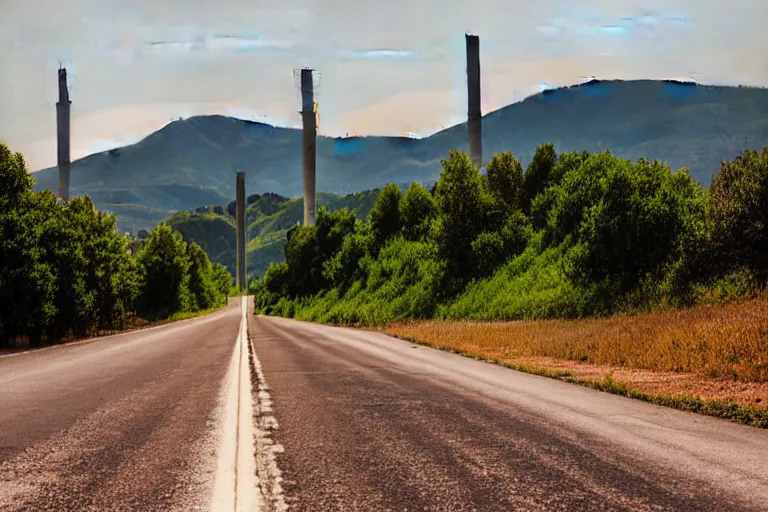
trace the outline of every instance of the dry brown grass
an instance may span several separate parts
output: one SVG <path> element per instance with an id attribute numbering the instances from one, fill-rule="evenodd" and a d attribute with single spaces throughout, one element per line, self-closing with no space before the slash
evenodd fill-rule
<path id="1" fill-rule="evenodd" d="M 692 373 L 708 377 L 754 383 L 768 382 L 768 300 L 757 299 L 730 304 L 704 305 L 688 310 L 667 310 L 640 315 L 571 321 L 563 320 L 520 322 L 460 322 L 434 321 L 412 322 L 387 326 L 384 330 L 389 334 L 463 352 L 480 353 L 492 360 L 513 360 L 540 357 L 636 370 L 659 372 Z"/>
<path id="2" fill-rule="evenodd" d="M 528 372 L 551 377 L 663 405 L 720 417 L 768 429 L 768 299 L 758 299 L 724 305 L 705 305 L 689 310 L 666 310 L 642 315 L 573 321 L 487 322 L 425 321 L 395 324 L 381 328 L 387 334 Z"/>

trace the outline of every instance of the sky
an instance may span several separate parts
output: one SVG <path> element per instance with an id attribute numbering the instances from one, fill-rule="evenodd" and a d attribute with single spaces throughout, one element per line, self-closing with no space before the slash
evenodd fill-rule
<path id="1" fill-rule="evenodd" d="M 424 137 L 466 119 L 465 32 L 480 35 L 482 106 L 484 115 L 546 88 L 582 83 L 587 77 L 629 79 L 692 78 L 703 84 L 768 86 L 768 2 L 764 0 L 525 0 L 390 0 L 374 2 L 359 0 L 0 0 L 0 140 L 24 155 L 32 172 L 56 164 L 55 134 L 58 67 L 67 67 L 72 105 L 72 159 L 137 141 L 173 120 L 201 114 L 221 114 L 283 126 L 300 127 L 300 95 L 294 70 L 306 65 L 315 69 L 321 135 L 404 135 Z"/>

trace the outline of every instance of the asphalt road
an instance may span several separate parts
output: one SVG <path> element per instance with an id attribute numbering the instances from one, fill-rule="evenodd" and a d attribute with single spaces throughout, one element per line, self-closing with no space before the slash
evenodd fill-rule
<path id="1" fill-rule="evenodd" d="M 0 511 L 96 511 L 209 510 L 219 456 L 219 430 L 222 414 L 221 392 L 238 338 L 241 314 L 240 307 L 234 304 L 207 316 L 136 332 L 0 358 Z"/>
<path id="2" fill-rule="evenodd" d="M 444 510 L 448 511 L 537 510 L 768 510 L 768 431 L 664 408 L 518 372 L 390 338 L 378 333 L 244 315 L 238 304 L 207 316 L 143 331 L 0 358 L 0 511 L 284 510 Z"/>
<path id="3" fill-rule="evenodd" d="M 661 510 L 688 511 L 768 510 L 768 431 L 669 409 L 531 375 L 397 340 L 378 333 L 302 323 L 279 318 L 251 317 L 249 331 L 272 400 L 271 409 L 278 423 L 271 436 L 285 450 L 275 457 L 283 479 L 284 503 L 300 511 L 362 510 L 526 511 L 547 510 Z"/>

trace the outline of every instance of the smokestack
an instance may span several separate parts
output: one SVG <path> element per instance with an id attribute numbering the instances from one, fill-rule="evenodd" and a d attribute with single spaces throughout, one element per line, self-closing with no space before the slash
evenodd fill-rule
<path id="1" fill-rule="evenodd" d="M 315 224 L 316 180 L 316 116 L 313 85 L 313 69 L 301 69 L 301 85 L 303 136 L 302 158 L 303 164 L 304 212 L 304 226 L 310 226 Z"/>
<path id="2" fill-rule="evenodd" d="M 246 274 L 245 212 L 246 199 L 245 194 L 245 172 L 237 172 L 236 181 L 236 235 L 237 239 L 236 244 L 236 287 L 240 290 L 247 288 Z"/>
<path id="3" fill-rule="evenodd" d="M 482 125 L 481 102 L 480 77 L 479 40 L 479 36 L 466 34 L 467 79 L 468 103 L 468 127 L 469 147 L 470 157 L 474 165 L 480 168 L 482 165 Z"/>
<path id="4" fill-rule="evenodd" d="M 58 70 L 58 80 L 59 100 L 56 105 L 57 109 L 57 136 L 58 156 L 57 160 L 59 181 L 58 186 L 58 196 L 65 201 L 69 200 L 70 177 L 70 108 L 71 102 L 69 99 L 66 74 L 66 69 L 63 68 Z"/>

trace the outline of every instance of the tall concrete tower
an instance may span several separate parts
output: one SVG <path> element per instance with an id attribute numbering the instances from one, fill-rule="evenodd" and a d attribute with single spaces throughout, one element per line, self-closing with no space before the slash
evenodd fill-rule
<path id="1" fill-rule="evenodd" d="M 57 159 L 59 180 L 58 185 L 58 196 L 65 201 L 69 200 L 70 177 L 70 108 L 71 102 L 69 98 L 67 84 L 66 69 L 63 68 L 58 70 L 58 84 L 59 100 L 56 105 L 57 109 L 57 135 L 58 157 Z"/>
<path id="2" fill-rule="evenodd" d="M 246 196 L 245 193 L 245 172 L 237 172 L 236 179 L 236 235 L 237 239 L 236 244 L 236 285 L 239 290 L 247 289 L 246 270 L 246 239 L 245 232 L 246 228 L 245 217 Z"/>
<path id="3" fill-rule="evenodd" d="M 304 226 L 310 226 L 315 224 L 316 188 L 316 145 L 317 125 L 316 108 L 314 100 L 313 69 L 301 69 L 301 88 L 302 110 L 301 110 L 303 130 L 302 158 L 303 168 L 304 212 Z"/>
<path id="4" fill-rule="evenodd" d="M 470 157 L 473 163 L 479 168 L 482 166 L 482 125 L 481 102 L 480 75 L 479 40 L 479 36 L 466 34 L 467 81 L 468 101 L 468 127 L 469 147 Z"/>

